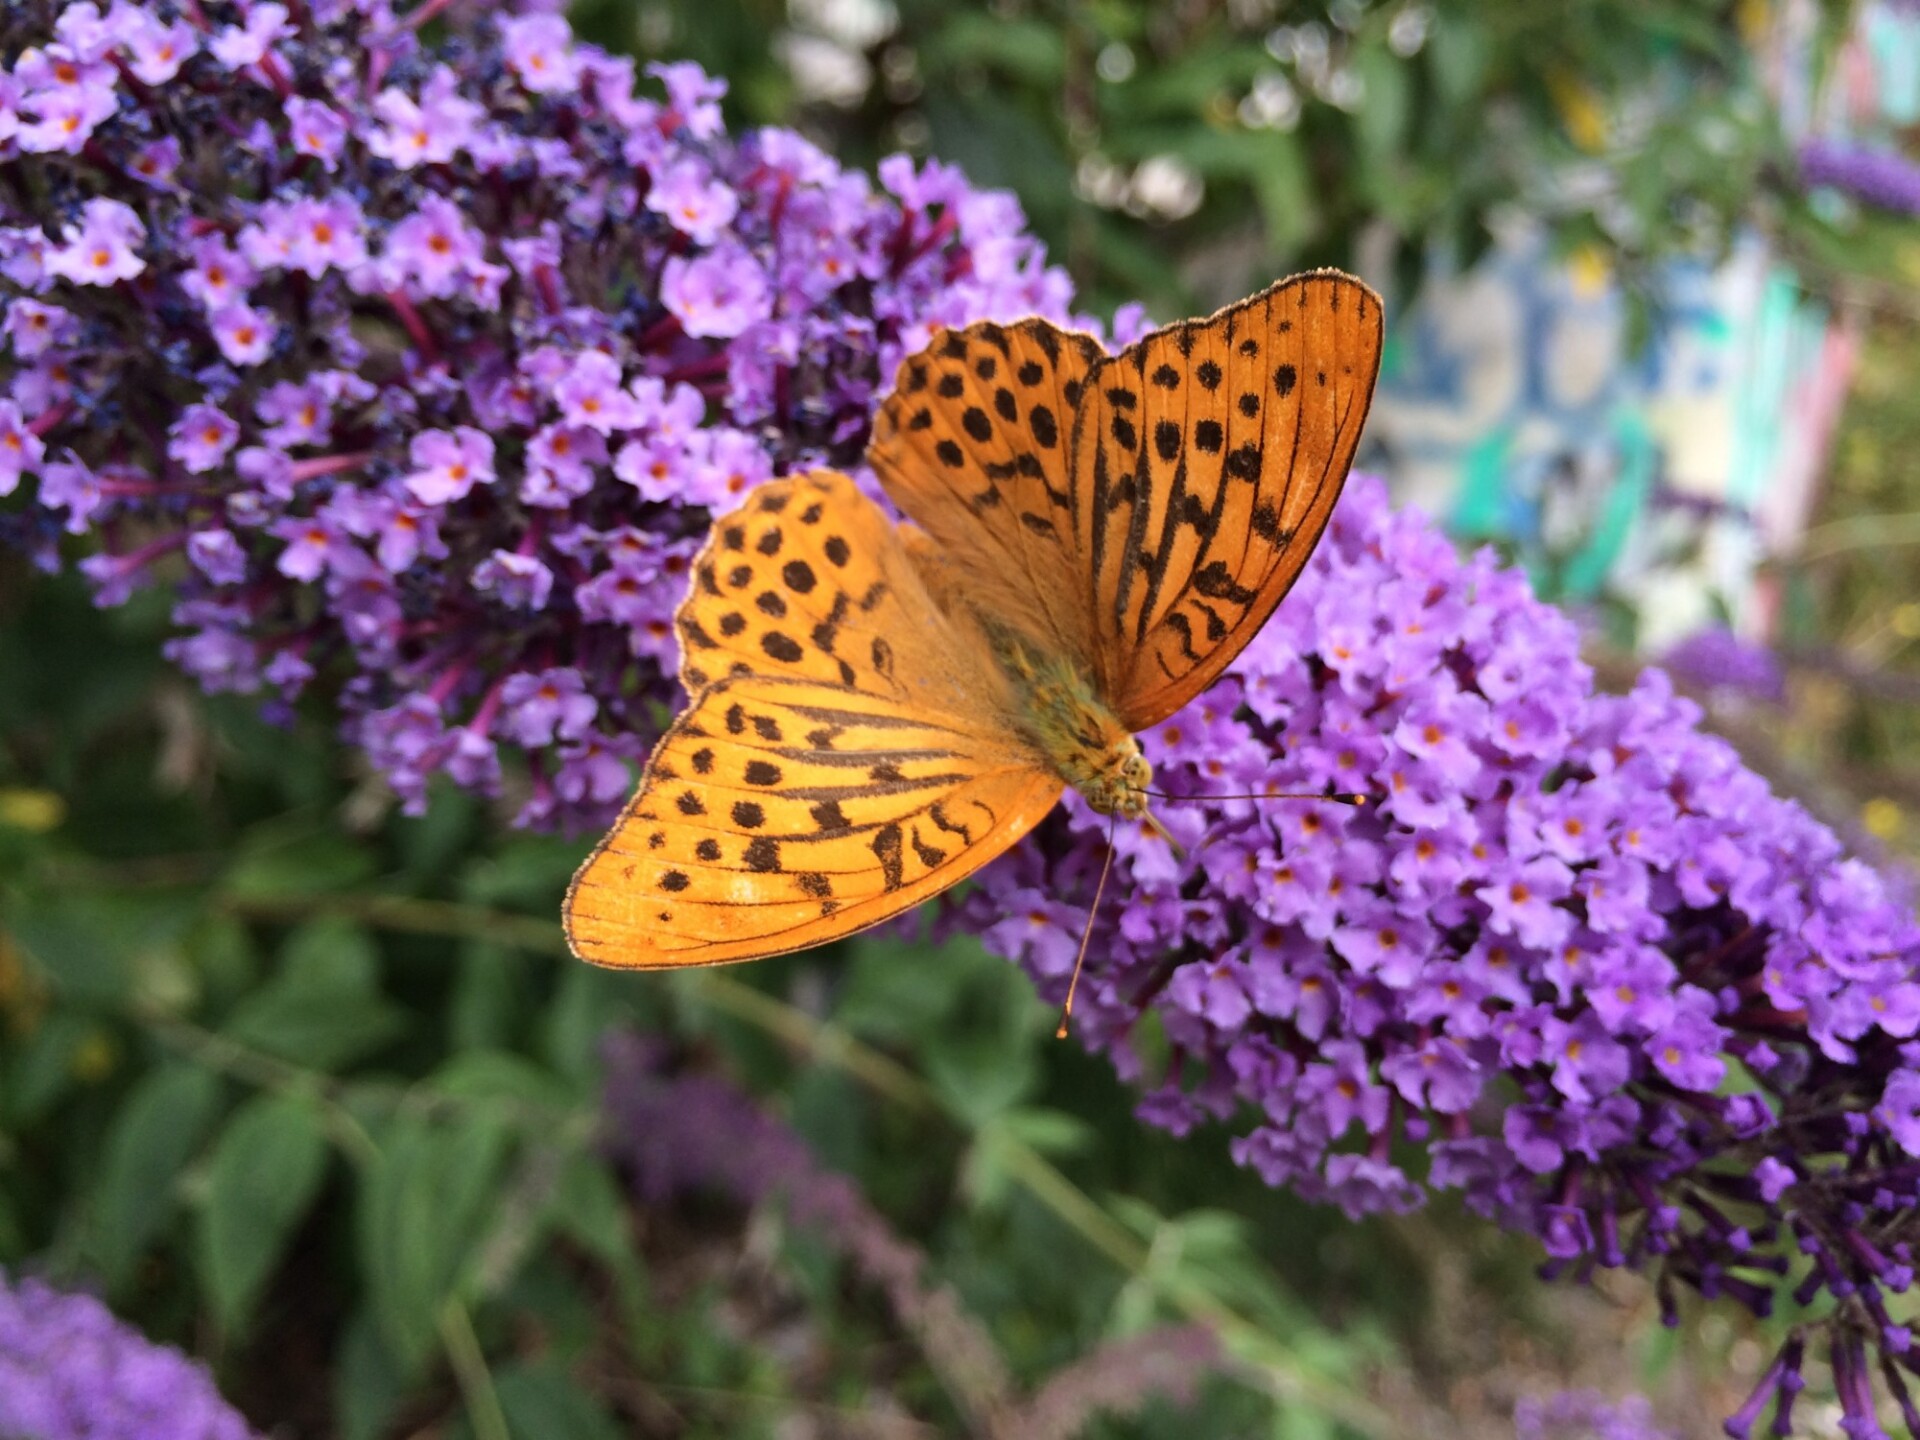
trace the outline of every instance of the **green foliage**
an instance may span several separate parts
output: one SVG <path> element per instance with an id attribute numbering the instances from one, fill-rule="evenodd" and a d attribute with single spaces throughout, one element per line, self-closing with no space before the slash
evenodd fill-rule
<path id="1" fill-rule="evenodd" d="M 221 1100 L 219 1079 L 206 1068 L 165 1060 L 132 1083 L 103 1140 L 101 1169 L 92 1188 L 85 1258 L 115 1295 L 127 1291 L 135 1265 L 173 1217 L 178 1181 L 209 1130 Z"/>
<path id="2" fill-rule="evenodd" d="M 881 1397 L 944 1428 L 961 1423 L 935 1362 L 902 1338 L 886 1297 L 817 1237 L 721 1206 L 638 1206 L 598 1145 L 599 1045 L 609 1025 L 640 1026 L 689 1066 L 742 1077 L 927 1256 L 926 1285 L 952 1285 L 1025 1392 L 1107 1340 L 1194 1318 L 1218 1328 L 1255 1384 L 1208 1384 L 1198 1417 L 1161 1404 L 1087 1433 L 1150 1436 L 1250 1427 L 1280 1433 L 1395 1434 L 1364 1392 L 1363 1371 L 1392 1344 L 1377 1325 L 1326 1326 L 1313 1294 L 1330 1279 L 1277 1243 L 1273 1217 L 1322 1226 L 1225 1163 L 1219 1144 L 1185 1146 L 1136 1125 L 1127 1089 L 1072 1046 L 1060 1046 L 1024 978 L 974 945 L 876 937 L 738 973 L 670 977 L 596 972 L 563 954 L 558 899 L 583 842 L 514 834 L 463 798 L 445 794 L 417 821 L 372 809 L 323 723 L 274 732 L 240 705 L 196 701 L 151 662 L 159 636 L 87 607 L 77 587 L 0 570 L 0 643 L 27 685 L 57 687 L 75 711 L 20 714 L 0 750 L 0 1261 L 103 1286 L 114 1306 L 164 1340 L 197 1344 L 259 1423 L 372 1440 L 438 1420 L 484 1440 L 520 1435 L 769 1434 L 795 1408 L 858 1413 Z M 798 1299 L 812 1361 L 796 1367 L 773 1340 Z M 1400 1286 L 1383 1268 L 1360 1288 Z"/>
<path id="3" fill-rule="evenodd" d="M 760 0 L 586 0 L 573 15 L 596 40 L 655 59 L 694 58 L 730 80 L 735 119 L 802 125 L 848 161 L 868 163 L 895 149 L 959 164 L 977 182 L 1012 189 L 1093 310 L 1138 300 L 1165 318 L 1208 309 L 1309 264 L 1353 264 L 1363 240 L 1410 289 L 1432 244 L 1471 261 L 1503 206 L 1547 217 L 1563 247 L 1600 246 L 1629 277 L 1674 250 L 1714 250 L 1788 167 L 1735 6 L 1703 7 L 1685 0 L 1590 0 L 1547 6 L 1523 0 L 1442 0 L 1432 4 L 1253 0 L 1174 6 L 1138 0 L 1073 5 L 1065 0 L 899 0 L 897 6 L 802 4 L 783 9 Z M 1846 10 L 1843 0 L 1823 0 L 1829 27 Z"/>
<path id="4" fill-rule="evenodd" d="M 229 1118 L 208 1154 L 197 1228 L 199 1277 L 215 1321 L 224 1332 L 242 1327 L 318 1190 L 327 1164 L 327 1139 L 319 1109 L 310 1099 L 263 1092 L 242 1103 Z"/>

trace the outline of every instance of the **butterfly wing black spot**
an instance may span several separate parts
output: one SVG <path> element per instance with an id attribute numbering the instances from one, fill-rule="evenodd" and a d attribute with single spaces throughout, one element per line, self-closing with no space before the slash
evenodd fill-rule
<path id="1" fill-rule="evenodd" d="M 898 890 L 904 883 L 904 844 L 900 824 L 895 823 L 882 826 L 875 834 L 870 848 L 882 867 L 884 886 L 889 891 Z"/>

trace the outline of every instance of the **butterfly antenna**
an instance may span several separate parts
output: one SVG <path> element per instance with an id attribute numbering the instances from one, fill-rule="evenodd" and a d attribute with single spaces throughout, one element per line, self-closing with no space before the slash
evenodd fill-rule
<path id="1" fill-rule="evenodd" d="M 1113 843 L 1115 816 L 1110 814 L 1107 854 L 1104 861 L 1075 962 L 1061 1016 L 1056 1032 L 1056 1039 L 1066 1039 L 1078 980 L 1090 942 L 1092 930 L 1114 855 Z"/>

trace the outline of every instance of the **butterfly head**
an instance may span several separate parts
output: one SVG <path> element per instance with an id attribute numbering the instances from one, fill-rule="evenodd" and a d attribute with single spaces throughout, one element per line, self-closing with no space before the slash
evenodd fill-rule
<path id="1" fill-rule="evenodd" d="M 1097 813 L 1116 815 L 1123 819 L 1135 819 L 1147 814 L 1148 803 L 1147 788 L 1151 781 L 1151 767 L 1134 737 L 1124 733 L 1103 753 L 1092 757 L 1076 786 Z"/>

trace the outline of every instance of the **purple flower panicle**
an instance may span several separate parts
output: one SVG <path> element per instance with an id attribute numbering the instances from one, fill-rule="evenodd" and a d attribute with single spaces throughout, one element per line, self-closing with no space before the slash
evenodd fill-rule
<path id="1" fill-rule="evenodd" d="M 278 711 L 318 677 L 342 685 L 347 730 L 415 811 L 436 774 L 483 793 L 501 786 L 503 747 L 527 755 L 521 824 L 598 825 L 610 816 L 673 691 L 672 613 L 710 514 L 773 473 L 858 459 L 876 392 L 936 325 L 1035 313 L 1064 320 L 1070 292 L 1006 194 L 975 191 L 949 166 L 885 161 L 876 186 L 786 130 L 728 136 L 717 105 L 725 86 L 688 63 L 635 67 L 574 39 L 560 16 L 449 10 L 450 37 L 429 46 L 413 23 L 384 0 L 314 0 L 307 4 L 34 2 L 0 18 L 0 159 L 14 182 L 0 188 L 0 497 L 0 535 L 50 567 L 75 548 L 102 605 L 157 584 L 175 593 L 173 658 L 211 691 L 264 692 Z"/>
<path id="2" fill-rule="evenodd" d="M 223 1401 L 204 1367 L 175 1351 L 151 1342 L 117 1320 L 102 1302 L 87 1295 L 62 1293 L 33 1278 L 11 1280 L 0 1271 L 0 1436 L 25 1440 L 250 1440 L 252 1433 L 243 1419 Z"/>
<path id="3" fill-rule="evenodd" d="M 1767 1313 L 1788 1297 L 1813 1311 L 1852 1416 L 1882 1373 L 1920 1369 L 1907 1298 L 1920 1231 L 1920 930 L 1871 869 L 1844 857 L 1831 833 L 1749 771 L 1656 670 L 1624 697 L 1595 693 L 1572 625 L 1486 552 L 1464 561 L 1427 521 L 1388 509 L 1383 485 L 1355 477 L 1295 590 L 1225 682 L 1143 737 L 1160 789 L 1195 800 L 1159 808 L 1185 859 L 1143 826 L 1119 830 L 1110 891 L 1129 898 L 1098 917 L 1075 1016 L 1080 1036 L 1132 1079 L 1148 1074 L 1143 1018 L 1151 1010 L 1169 1054 L 1139 1113 L 1179 1134 L 1208 1119 L 1234 1123 L 1233 1155 L 1269 1181 L 1358 1214 L 1418 1208 L 1435 1190 L 1458 1189 L 1476 1210 L 1540 1237 L 1555 1273 L 1630 1265 L 1652 1273 L 1671 1324 L 1681 1287 Z M 1108 822 L 1070 796 L 1063 813 L 981 878 L 955 915 L 1060 999 L 1107 842 Z M 1204 798 L 1280 791 L 1370 793 L 1368 807 Z M 1764 1404 L 1790 1405 L 1806 1334 L 1769 1379 Z"/>
<path id="4" fill-rule="evenodd" d="M 1714 690 L 1723 690 L 1773 704 L 1784 703 L 1787 694 L 1785 672 L 1778 658 L 1765 646 L 1742 639 L 1723 627 L 1703 629 L 1679 642 L 1658 657 L 1665 668 L 1687 680 Z"/>
<path id="5" fill-rule="evenodd" d="M 861 1277 L 881 1290 L 901 1325 L 915 1338 L 974 1432 L 1022 1440 L 1079 1435 L 1096 1413 L 1127 1414 L 1156 1396 L 1182 1404 L 1192 1398 L 1198 1381 L 1220 1368 L 1226 1358 L 1212 1332 L 1200 1326 L 1163 1327 L 1104 1344 L 1050 1376 L 1028 1396 L 1019 1395 L 1001 1353 L 952 1288 L 929 1280 L 925 1253 L 898 1235 L 849 1178 L 822 1167 L 800 1135 L 731 1083 L 717 1076 L 669 1074 L 660 1047 L 633 1035 L 608 1036 L 603 1101 L 606 1146 L 628 1171 L 641 1200 L 656 1205 L 695 1193 L 717 1194 L 748 1207 L 779 1202 L 790 1220 L 842 1256 Z"/>
<path id="6" fill-rule="evenodd" d="M 1616 1404 L 1591 1391 L 1566 1391 L 1545 1399 L 1525 1397 L 1515 1406 L 1515 1440 L 1675 1440 L 1671 1432 L 1655 1424 L 1651 1404 L 1643 1397 L 1631 1397 Z"/>
<path id="7" fill-rule="evenodd" d="M 1814 140 L 1803 146 L 1799 154 L 1802 177 L 1809 186 L 1825 186 L 1840 190 L 1880 208 L 1908 215 L 1920 214 L 1920 164 L 1894 151 L 1872 149 L 1830 140 Z"/>

